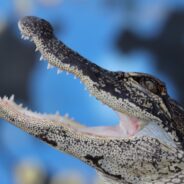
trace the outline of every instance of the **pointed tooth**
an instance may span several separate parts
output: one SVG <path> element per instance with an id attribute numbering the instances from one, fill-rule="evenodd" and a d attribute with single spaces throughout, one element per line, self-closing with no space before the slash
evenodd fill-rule
<path id="1" fill-rule="evenodd" d="M 69 75 L 69 72 L 66 72 L 66 75 Z"/>
<path id="2" fill-rule="evenodd" d="M 84 90 L 87 91 L 87 88 L 85 86 Z"/>
<path id="3" fill-rule="evenodd" d="M 52 69 L 53 67 L 49 62 L 47 68 L 48 69 Z"/>
<path id="4" fill-rule="evenodd" d="M 10 100 L 10 101 L 14 101 L 14 95 L 11 95 Z"/>
<path id="5" fill-rule="evenodd" d="M 8 98 L 9 97 L 5 96 L 4 95 L 3 100 L 8 100 Z"/>
<path id="6" fill-rule="evenodd" d="M 42 55 L 40 57 L 40 61 L 44 59 Z"/>
<path id="7" fill-rule="evenodd" d="M 75 81 L 77 78 L 75 75 L 74 77 Z"/>
<path id="8" fill-rule="evenodd" d="M 82 84 L 81 79 L 80 82 L 79 80 L 80 84 Z"/>
<path id="9" fill-rule="evenodd" d="M 39 51 L 38 50 L 37 46 L 35 49 L 35 52 Z"/>
<path id="10" fill-rule="evenodd" d="M 23 104 L 21 104 L 17 105 L 21 108 L 23 107 Z"/>
<path id="11" fill-rule="evenodd" d="M 58 69 L 57 71 L 57 75 L 58 74 L 62 73 L 62 70 Z"/>
<path id="12" fill-rule="evenodd" d="M 30 38 L 27 36 L 25 36 L 25 40 L 28 40 Z"/>

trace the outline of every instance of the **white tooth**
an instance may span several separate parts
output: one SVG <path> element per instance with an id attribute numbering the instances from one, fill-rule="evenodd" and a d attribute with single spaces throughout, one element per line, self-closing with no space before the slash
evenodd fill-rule
<path id="1" fill-rule="evenodd" d="M 53 67 L 49 62 L 47 68 L 48 69 L 52 69 Z"/>
<path id="2" fill-rule="evenodd" d="M 21 39 L 25 38 L 23 37 L 25 36 L 21 35 Z"/>
<path id="3" fill-rule="evenodd" d="M 92 97 L 91 93 L 90 95 L 89 93 L 89 97 Z"/>
<path id="4" fill-rule="evenodd" d="M 4 95 L 3 100 L 8 100 L 8 98 L 9 97 L 5 96 Z"/>
<path id="5" fill-rule="evenodd" d="M 66 75 L 69 75 L 69 72 L 66 72 Z"/>
<path id="6" fill-rule="evenodd" d="M 42 55 L 40 57 L 40 61 L 44 59 Z"/>
<path id="7" fill-rule="evenodd" d="M 85 88 L 84 88 L 86 92 L 87 90 L 86 86 Z"/>
<path id="8" fill-rule="evenodd" d="M 25 40 L 28 40 L 30 38 L 27 36 L 25 36 Z"/>
<path id="9" fill-rule="evenodd" d="M 14 101 L 14 95 L 11 95 L 10 100 L 10 101 Z"/>
<path id="10" fill-rule="evenodd" d="M 76 75 L 75 77 L 74 75 L 74 79 L 77 79 Z"/>
<path id="11" fill-rule="evenodd" d="M 22 108 L 23 104 L 19 104 L 18 106 Z"/>
<path id="12" fill-rule="evenodd" d="M 35 52 L 39 51 L 38 50 L 38 48 L 36 46 Z"/>
<path id="13" fill-rule="evenodd" d="M 80 83 L 81 84 L 82 84 L 81 80 Z"/>
<path id="14" fill-rule="evenodd" d="M 62 70 L 58 69 L 57 71 L 57 75 L 58 74 L 62 73 Z"/>

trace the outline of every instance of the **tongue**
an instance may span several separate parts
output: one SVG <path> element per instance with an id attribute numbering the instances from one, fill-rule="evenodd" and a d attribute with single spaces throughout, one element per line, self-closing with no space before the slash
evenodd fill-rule
<path id="1" fill-rule="evenodd" d="M 119 125 L 126 136 L 132 136 L 136 134 L 139 130 L 141 127 L 142 122 L 137 119 L 138 118 L 128 116 L 124 114 L 118 112 L 117 114 L 118 114 L 120 120 Z"/>
<path id="2" fill-rule="evenodd" d="M 126 136 L 120 126 L 119 125 L 117 126 L 105 126 L 93 127 L 83 128 L 79 130 L 82 132 L 83 132 L 93 135 L 103 136 L 114 137 L 124 137 Z"/>

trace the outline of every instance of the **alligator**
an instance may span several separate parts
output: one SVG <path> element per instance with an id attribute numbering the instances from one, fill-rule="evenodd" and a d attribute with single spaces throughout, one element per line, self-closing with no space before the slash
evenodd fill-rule
<path id="1" fill-rule="evenodd" d="M 119 124 L 112 126 L 87 127 L 68 117 L 57 114 L 40 114 L 27 109 L 15 103 L 14 96 L 0 98 L 0 118 L 5 120 L 61 151 L 71 155 L 79 159 L 94 168 L 104 183 L 109 184 L 155 184 L 184 183 L 184 109 L 174 100 L 169 95 L 166 87 L 164 83 L 153 76 L 144 73 L 132 72 L 110 71 L 99 66 L 89 61 L 68 47 L 56 38 L 53 28 L 49 22 L 41 18 L 33 16 L 25 16 L 17 23 L 23 39 L 27 39 L 33 42 L 36 46 L 36 50 L 41 53 L 41 59 L 48 60 L 48 69 L 54 67 L 58 68 L 58 74 L 63 70 L 70 73 L 79 78 L 81 82 L 85 85 L 89 93 L 118 113 L 119 119 Z"/>

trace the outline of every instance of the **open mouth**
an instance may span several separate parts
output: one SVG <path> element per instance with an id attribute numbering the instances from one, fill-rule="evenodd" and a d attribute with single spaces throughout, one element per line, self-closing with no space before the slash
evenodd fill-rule
<path id="1" fill-rule="evenodd" d="M 107 105 L 115 111 L 116 111 L 119 117 L 119 123 L 115 126 L 109 126 L 87 127 L 82 125 L 67 117 L 63 117 L 58 114 L 54 115 L 46 115 L 35 113 L 15 104 L 12 96 L 9 100 L 7 97 L 0 99 L 0 101 L 5 107 L 10 109 L 14 112 L 18 112 L 22 114 L 40 119 L 48 119 L 54 122 L 61 123 L 68 127 L 85 135 L 106 138 L 128 138 L 144 136 L 153 137 L 158 139 L 168 145 L 176 147 L 174 142 L 167 132 L 158 125 L 156 118 L 151 118 L 151 116 L 148 112 L 144 111 L 145 118 L 139 107 L 134 105 L 132 101 L 130 102 L 126 99 L 130 98 L 128 92 L 123 89 L 125 93 L 121 94 L 121 90 L 118 86 L 119 78 L 126 75 L 122 73 L 111 72 L 101 68 L 83 58 L 76 53 L 67 48 L 66 46 L 56 39 L 52 32 L 50 24 L 44 20 L 33 17 L 29 17 L 18 22 L 18 26 L 21 32 L 23 39 L 33 41 L 36 46 L 36 50 L 40 51 L 41 55 L 41 60 L 45 58 L 48 62 L 47 70 L 56 67 L 58 68 L 58 74 L 63 70 L 72 73 L 84 83 L 90 94 L 94 96 L 99 100 Z M 145 92 L 139 85 L 136 90 L 141 93 Z M 124 85 L 128 89 L 129 86 Z M 146 103 L 149 105 L 149 102 L 143 102 Z M 123 100 L 120 98 L 123 97 Z"/>

